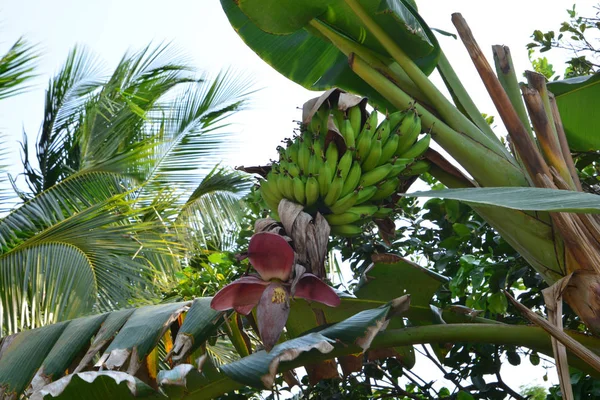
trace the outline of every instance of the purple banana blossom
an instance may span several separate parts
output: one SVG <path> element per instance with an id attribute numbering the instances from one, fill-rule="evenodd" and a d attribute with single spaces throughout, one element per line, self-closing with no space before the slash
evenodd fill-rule
<path id="1" fill-rule="evenodd" d="M 211 307 L 218 311 L 233 309 L 238 313 L 248 315 L 257 304 L 257 321 L 260 335 L 266 350 L 271 350 L 278 340 L 287 321 L 290 309 L 289 300 L 291 296 L 319 302 L 334 307 L 340 305 L 340 299 L 333 289 L 316 276 L 309 273 L 303 273 L 297 280 L 292 294 L 292 274 L 295 258 L 294 251 L 283 237 L 273 233 L 264 232 L 253 235 L 249 243 L 248 256 L 250 262 L 259 274 L 245 276 L 227 285 L 216 294 L 211 302 Z"/>

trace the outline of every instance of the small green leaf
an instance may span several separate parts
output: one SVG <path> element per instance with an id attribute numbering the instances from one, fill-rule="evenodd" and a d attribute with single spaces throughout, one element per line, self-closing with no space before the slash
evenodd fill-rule
<path id="1" fill-rule="evenodd" d="M 461 237 L 466 237 L 470 236 L 471 232 L 471 231 L 466 225 L 458 223 L 454 223 L 452 226 L 453 229 L 456 234 Z"/>
<path id="2" fill-rule="evenodd" d="M 468 393 L 462 391 L 457 394 L 457 400 L 474 400 L 474 398 Z"/>
<path id="3" fill-rule="evenodd" d="M 498 292 L 491 295 L 488 299 L 488 308 L 491 312 L 499 314 L 505 314 L 508 305 L 506 297 L 502 292 Z"/>

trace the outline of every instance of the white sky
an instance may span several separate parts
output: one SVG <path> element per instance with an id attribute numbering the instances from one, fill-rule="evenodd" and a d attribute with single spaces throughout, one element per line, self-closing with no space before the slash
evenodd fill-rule
<path id="1" fill-rule="evenodd" d="M 21 172 L 18 143 L 25 129 L 33 145 L 43 117 L 44 91 L 49 77 L 58 70 L 69 50 L 76 44 L 83 44 L 104 59 L 109 71 L 128 49 L 137 50 L 151 42 L 173 41 L 198 69 L 214 74 L 229 66 L 252 77 L 262 90 L 254 96 L 253 109 L 236 117 L 236 129 L 240 131 L 240 149 L 224 162 L 233 165 L 252 165 L 265 163 L 275 156 L 275 148 L 283 138 L 289 136 L 294 126 L 292 120 L 300 118 L 299 106 L 319 94 L 302 88 L 281 76 L 245 46 L 229 24 L 217 0 L 180 0 L 168 2 L 153 0 L 85 0 L 0 0 L 0 55 L 21 35 L 40 44 L 44 54 L 40 61 L 35 88 L 26 94 L 0 102 L 0 131 L 8 135 L 13 164 L 11 172 Z M 491 61 L 491 45 L 504 44 L 511 48 L 516 70 L 521 71 L 529 67 L 526 46 L 534 29 L 556 29 L 567 16 L 565 9 L 570 8 L 575 0 L 514 0 L 496 1 L 474 0 L 419 0 L 418 4 L 422 15 L 430 26 L 454 32 L 449 14 L 461 11 L 485 53 Z M 471 95 L 482 112 L 497 115 L 462 44 L 448 37 L 438 37 L 445 52 Z M 514 388 L 534 380 L 540 382 L 544 370 L 522 367 L 510 368 L 505 378 Z M 557 72 L 562 73 L 566 55 L 553 52 L 549 57 Z M 577 8 L 588 16 L 596 0 L 578 0 Z M 433 79 L 441 88 L 441 80 Z"/>

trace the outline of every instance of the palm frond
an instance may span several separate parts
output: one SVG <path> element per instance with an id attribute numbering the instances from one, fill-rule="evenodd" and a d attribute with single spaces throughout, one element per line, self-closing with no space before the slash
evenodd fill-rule
<path id="1" fill-rule="evenodd" d="M 0 132 L 0 215 L 1 215 L 9 211 L 12 207 L 12 201 L 14 196 L 11 190 L 10 183 L 8 176 L 7 170 L 6 157 L 8 152 L 4 136 Z"/>
<path id="2" fill-rule="evenodd" d="M 185 236 L 188 243 L 188 248 L 195 248 L 199 247 L 225 251 L 233 248 L 241 227 L 241 221 L 244 216 L 245 206 L 242 199 L 250 190 L 252 183 L 248 175 L 235 171 L 231 171 L 215 166 L 199 185 L 182 208 L 178 221 L 186 227 Z"/>
<path id="3" fill-rule="evenodd" d="M 26 180 L 30 190 L 34 194 L 40 193 L 49 188 L 73 172 L 74 164 L 73 159 L 78 157 L 73 145 L 75 128 L 82 117 L 83 106 L 91 94 L 98 89 L 102 82 L 99 77 L 100 71 L 100 61 L 84 48 L 76 47 L 70 51 L 64 64 L 57 74 L 50 79 L 45 98 L 44 118 L 39 136 L 36 145 L 36 156 L 39 168 L 35 168 L 29 160 L 26 136 L 22 143 L 23 150 L 22 154 Z"/>
<path id="4" fill-rule="evenodd" d="M 20 93 L 29 87 L 22 85 L 34 76 L 35 63 L 33 62 L 39 57 L 36 46 L 28 44 L 23 38 L 19 38 L 4 55 L 0 58 L 0 100 L 5 99 L 9 97 Z"/>
<path id="5" fill-rule="evenodd" d="M 24 329 L 34 328 L 83 315 L 90 312 L 95 301 L 97 289 L 91 262 L 81 250 L 69 244 L 48 242 L 23 248 L 0 258 L 0 326 L 2 335 L 12 334 Z"/>
<path id="6" fill-rule="evenodd" d="M 134 207 L 132 196 L 123 186 L 124 178 L 113 174 L 103 173 L 79 173 L 65 180 L 16 209 L 0 221 L 0 240 L 2 247 L 0 258 L 0 269 L 4 262 L 11 262 L 24 251 L 54 243 L 72 247 L 84 255 L 91 268 L 96 289 L 95 306 L 96 310 L 109 310 L 125 306 L 131 298 L 151 294 L 147 289 L 154 286 L 155 272 L 151 263 L 154 253 L 177 256 L 181 248 L 170 240 L 164 224 L 159 220 L 144 221 L 141 217 L 148 213 L 148 209 Z M 27 291 L 29 305 L 35 300 L 35 296 L 42 296 L 44 292 Z M 54 265 L 46 268 L 78 268 L 67 263 Z M 12 274 L 28 275 L 26 270 L 6 269 Z M 67 309 L 63 314 L 73 315 L 68 304 Z M 36 274 L 36 279 L 46 279 L 43 274 Z M 12 282 L 23 278 L 13 277 Z M 5 276 L 6 283 L 12 279 Z"/>
<path id="7" fill-rule="evenodd" d="M 70 216 L 80 212 L 94 204 L 104 202 L 116 195 L 125 193 L 127 189 L 123 186 L 124 180 L 122 176 L 106 173 L 91 173 L 89 174 L 77 174 L 65 180 L 32 199 L 10 213 L 0 221 L 0 254 L 6 252 L 43 231 L 59 223 Z"/>
<path id="8" fill-rule="evenodd" d="M 169 45 L 162 45 L 155 48 L 147 47 L 138 53 L 125 55 L 103 87 L 101 92 L 88 103 L 85 112 L 85 119 L 80 123 L 81 128 L 78 132 L 78 143 L 80 150 L 80 164 L 77 170 L 97 170 L 111 171 L 129 175 L 141 181 L 145 180 L 145 173 L 152 164 L 152 154 L 160 142 L 161 118 L 157 118 L 157 114 L 162 114 L 159 100 L 168 95 L 171 90 L 179 85 L 192 82 L 191 69 L 185 65 L 176 62 L 175 49 Z"/>
<path id="9" fill-rule="evenodd" d="M 160 132 L 161 145 L 157 147 L 152 168 L 148 172 L 147 192 L 151 192 L 166 187 L 172 188 L 183 194 L 188 194 L 198 185 L 201 178 L 213 166 L 221 161 L 226 154 L 234 149 L 233 133 L 223 129 L 227 126 L 222 121 L 234 112 L 244 109 L 251 91 L 252 82 L 242 76 L 235 76 L 230 72 L 223 72 L 214 78 L 207 78 L 190 87 L 173 100 L 162 105 L 166 112 Z"/>

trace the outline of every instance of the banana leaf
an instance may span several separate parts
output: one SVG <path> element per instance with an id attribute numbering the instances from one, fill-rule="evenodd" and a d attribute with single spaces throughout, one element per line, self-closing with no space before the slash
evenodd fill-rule
<path id="1" fill-rule="evenodd" d="M 558 212 L 589 213 L 600 213 L 600 196 L 589 193 L 541 188 L 504 188 L 473 188 L 436 190 L 421 192 L 407 193 L 406 196 L 439 198 L 459 200 L 472 205 L 489 206 L 495 206 L 519 210 Z"/>
<path id="2" fill-rule="evenodd" d="M 600 116 L 600 109 L 597 104 L 600 100 L 600 72 L 590 76 L 578 77 L 548 83 L 549 90 L 555 95 L 562 121 L 568 141 L 570 149 L 577 152 L 583 152 L 596 151 L 600 150 L 600 130 L 599 126 Z"/>
<path id="3" fill-rule="evenodd" d="M 233 0 L 221 0 L 221 4 L 232 26 L 249 47 L 281 74 L 310 90 L 325 90 L 333 87 L 337 87 L 369 97 L 375 103 L 384 108 L 394 109 L 389 103 L 349 68 L 346 56 L 307 23 L 316 18 L 343 36 L 375 52 L 388 65 L 395 64 L 375 39 L 366 30 L 342 0 L 320 1 L 262 1 L 248 0 L 237 2 Z M 439 45 L 435 36 L 416 11 L 412 2 L 403 0 L 388 0 L 380 3 L 372 2 L 362 2 L 371 14 L 387 31 L 425 73 L 431 73 L 436 66 L 440 51 Z"/>

